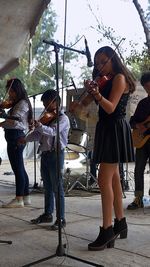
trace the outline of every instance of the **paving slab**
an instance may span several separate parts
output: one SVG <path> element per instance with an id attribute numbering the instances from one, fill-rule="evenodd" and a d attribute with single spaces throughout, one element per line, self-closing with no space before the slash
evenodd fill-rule
<path id="1" fill-rule="evenodd" d="M 47 266 L 82 267 L 87 266 L 124 267 L 128 266 L 135 267 L 150 267 L 150 209 L 145 213 L 144 209 L 139 209 L 135 211 L 129 211 L 125 208 L 133 199 L 134 195 L 133 190 L 126 191 L 123 197 L 123 203 L 129 229 L 128 238 L 123 240 L 117 239 L 114 248 L 96 252 L 87 250 L 88 243 L 92 241 L 97 237 L 102 220 L 101 205 L 100 195 L 96 192 L 90 192 L 79 189 L 73 190 L 65 197 L 66 205 L 66 216 L 67 224 L 66 228 L 61 230 L 61 236 L 62 248 L 65 244 L 64 254 L 57 256 L 57 251 L 60 236 L 58 231 L 50 231 L 50 224 L 34 225 L 30 223 L 31 219 L 39 215 L 43 212 L 43 191 L 39 192 L 31 189 L 32 205 L 28 207 L 12 209 L 7 209 L 1 208 L 2 203 L 10 200 L 14 197 L 15 191 L 14 178 L 13 174 L 4 175 L 4 171 L 10 172 L 9 162 L 4 162 L 0 170 L 0 240 L 6 241 L 8 240 L 12 241 L 12 245 L 0 243 L 0 267 L 17 267 L 30 266 L 33 262 L 42 260 L 33 266 L 45 267 Z M 31 187 L 34 182 L 34 174 L 33 161 L 27 161 L 26 167 L 30 176 Z M 148 172 L 145 176 L 146 183 L 145 190 L 148 191 L 150 179 Z M 40 176 L 38 176 L 38 181 L 40 184 Z M 92 264 L 85 263 L 86 260 Z M 83 168 L 79 173 L 83 173 Z M 133 170 L 133 164 L 130 169 Z M 55 221 L 55 213 L 54 218 Z"/>

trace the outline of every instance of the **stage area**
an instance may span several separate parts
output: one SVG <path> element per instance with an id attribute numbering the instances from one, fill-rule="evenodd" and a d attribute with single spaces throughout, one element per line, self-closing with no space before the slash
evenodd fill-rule
<path id="1" fill-rule="evenodd" d="M 135 267 L 146 267 L 150 266 L 150 209 L 146 211 L 142 209 L 134 211 L 129 211 L 125 208 L 133 199 L 133 172 L 134 166 L 132 163 L 129 167 L 129 180 L 131 188 L 124 192 L 123 200 L 125 213 L 128 223 L 129 231 L 128 238 L 123 240 L 117 239 L 115 243 L 115 248 L 97 252 L 87 251 L 87 245 L 97 237 L 102 218 L 100 217 L 101 211 L 99 208 L 101 206 L 100 197 L 97 190 L 90 191 L 81 189 L 71 190 L 66 196 L 66 218 L 67 224 L 66 228 L 62 230 L 62 241 L 66 246 L 65 253 L 77 258 L 108 267 L 122 267 L 126 266 Z M 58 242 L 58 232 L 50 231 L 50 224 L 34 225 L 30 224 L 30 220 L 43 213 L 43 200 L 42 183 L 40 179 L 39 168 L 39 159 L 36 163 L 37 173 L 36 181 L 39 187 L 38 190 L 33 188 L 35 180 L 34 167 L 34 160 L 28 160 L 24 162 L 30 178 L 32 204 L 30 207 L 11 209 L 6 209 L 0 208 L 0 239 L 5 241 L 10 240 L 13 244 L 6 244 L 0 243 L 0 252 L 1 256 L 0 263 L 0 267 L 16 267 L 29 266 L 30 263 L 50 256 L 56 253 Z M 0 167 L 0 206 L 3 202 L 11 200 L 14 196 L 15 189 L 14 182 L 14 176 L 12 172 L 8 161 L 3 161 Z M 73 267 L 86 267 L 91 265 L 63 256 L 53 258 L 35 265 L 41 267 L 51 266 L 52 267 L 58 266 Z M 84 173 L 85 167 L 83 164 L 82 168 L 71 169 L 71 173 L 73 182 Z M 145 174 L 145 193 L 147 193 L 150 185 L 150 177 L 148 165 Z"/>

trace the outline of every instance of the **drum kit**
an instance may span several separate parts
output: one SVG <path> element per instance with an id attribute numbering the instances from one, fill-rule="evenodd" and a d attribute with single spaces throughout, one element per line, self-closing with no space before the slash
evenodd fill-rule
<path id="1" fill-rule="evenodd" d="M 84 154 L 86 151 L 86 142 L 87 134 L 85 133 L 80 129 L 74 128 L 76 129 L 71 129 L 69 133 L 69 139 L 68 144 L 66 148 L 65 155 L 65 160 L 74 160 L 79 159 L 80 155 L 80 153 Z"/>
<path id="2" fill-rule="evenodd" d="M 83 130 L 76 128 L 75 129 L 71 129 L 69 134 L 68 143 L 65 153 L 65 160 L 67 161 L 74 160 L 78 160 L 80 159 L 80 155 L 83 155 L 83 160 L 86 164 L 86 170 L 84 174 L 78 175 L 74 182 L 72 184 L 71 181 L 71 170 L 70 168 L 66 168 L 65 175 L 64 173 L 65 187 L 65 193 L 68 194 L 72 189 L 81 188 L 87 191 L 92 189 L 93 185 L 97 185 L 97 179 L 89 172 L 89 168 L 88 149 L 88 145 L 89 137 L 88 133 L 83 131 Z M 89 182 L 91 177 L 92 177 L 94 182 L 93 184 L 89 186 Z"/>
<path id="3" fill-rule="evenodd" d="M 69 136 L 69 141 L 67 147 L 68 149 L 77 153 L 86 153 L 86 149 L 88 140 L 88 136 L 86 132 L 84 132 L 80 129 L 76 129 L 78 128 L 74 129 L 71 129 Z"/>

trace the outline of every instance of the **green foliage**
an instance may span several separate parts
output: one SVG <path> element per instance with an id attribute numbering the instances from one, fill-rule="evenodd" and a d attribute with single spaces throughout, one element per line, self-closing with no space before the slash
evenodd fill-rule
<path id="1" fill-rule="evenodd" d="M 6 80 L 12 77 L 17 77 L 21 79 L 24 83 L 28 93 L 30 95 L 41 93 L 48 89 L 52 89 L 56 87 L 55 74 L 56 65 L 55 64 L 55 54 L 52 46 L 49 46 L 44 43 L 43 44 L 43 40 L 53 40 L 55 33 L 57 29 L 57 15 L 53 10 L 51 3 L 45 11 L 36 30 L 36 32 L 32 40 L 32 46 L 29 44 L 20 60 L 20 64 L 18 68 L 14 69 L 14 70 L 5 76 L 3 80 L 0 80 L 0 97 L 3 98 L 5 94 L 5 89 Z M 115 47 L 117 52 L 122 59 L 129 67 L 137 79 L 141 76 L 141 73 L 145 71 L 150 70 L 150 60 L 148 52 L 146 48 L 143 43 L 143 50 L 140 54 L 136 49 L 136 45 L 131 41 L 129 42 L 130 48 L 130 56 L 126 57 L 126 49 L 123 49 L 122 43 L 118 46 L 119 43 L 122 38 L 116 34 L 115 30 L 111 27 L 107 27 L 100 21 L 98 19 L 94 13 L 90 5 L 89 6 L 91 11 L 97 22 L 96 28 L 91 27 L 99 33 L 99 38 L 98 42 L 101 43 L 101 40 L 107 39 L 113 47 Z M 78 54 L 69 50 L 64 50 L 60 49 L 59 56 L 59 76 L 60 86 L 68 86 L 70 83 L 71 72 L 70 63 L 74 60 L 76 60 L 76 66 L 78 62 Z M 83 88 L 83 83 L 84 79 L 91 79 L 92 69 L 90 69 L 85 66 L 81 67 L 81 74 L 79 78 L 79 83 Z M 148 0 L 148 8 L 146 14 L 147 21 L 150 23 L 150 0 Z M 72 48 L 79 40 L 79 36 L 75 38 L 74 45 L 72 43 L 68 46 Z M 29 64 L 30 61 L 33 64 Z"/>
<path id="2" fill-rule="evenodd" d="M 123 40 L 123 38 L 122 37 L 117 35 L 115 31 L 112 27 L 108 27 L 104 25 L 102 21 L 99 21 L 98 17 L 95 15 L 90 4 L 88 5 L 97 23 L 97 25 L 95 29 L 92 25 L 91 28 L 95 30 L 99 33 L 99 38 L 98 42 L 101 43 L 104 38 L 107 39 L 112 46 L 115 47 L 116 52 L 118 53 L 120 57 L 129 67 L 131 71 L 134 74 L 135 78 L 139 79 L 141 75 L 141 73 L 150 70 L 150 59 L 148 47 L 143 42 L 143 49 L 141 53 L 139 53 L 136 49 L 137 44 L 133 43 L 133 40 L 129 41 L 130 53 L 131 54 L 127 57 L 126 55 L 127 49 L 124 49 L 122 45 L 118 45 L 121 39 Z M 148 8 L 144 15 L 150 26 L 150 0 L 148 0 Z M 150 34 L 148 34 L 147 39 L 150 35 Z"/>
<path id="3" fill-rule="evenodd" d="M 141 75 L 141 73 L 148 71 L 150 71 L 150 59 L 149 54 L 147 49 L 145 49 L 140 53 L 136 52 L 138 51 L 132 50 L 131 56 L 126 58 L 126 62 L 130 67 L 130 68 L 132 71 L 134 75 L 137 79 L 140 79 Z"/>
<path id="4" fill-rule="evenodd" d="M 56 15 L 51 8 L 50 6 L 44 13 L 37 28 L 32 40 L 32 46 L 29 44 L 25 50 L 24 54 L 20 59 L 20 63 L 18 67 L 5 76 L 3 80 L 0 84 L 0 87 L 6 83 L 6 80 L 12 77 L 16 77 L 20 79 L 25 85 L 28 94 L 34 94 L 40 92 L 44 92 L 48 88 L 53 88 L 55 84 L 54 79 L 54 73 L 50 65 L 48 57 L 46 53 L 47 49 L 46 45 L 43 43 L 43 39 L 52 39 L 57 28 L 56 23 Z M 28 59 L 30 54 L 30 60 Z"/>
<path id="5" fill-rule="evenodd" d="M 88 79 L 91 80 L 92 80 L 92 69 L 86 66 L 82 66 L 84 67 L 81 67 L 81 75 L 80 76 L 81 82 L 79 83 L 82 88 L 83 86 L 83 81 Z"/>
<path id="6" fill-rule="evenodd" d="M 46 9 L 37 27 L 35 34 L 32 39 L 29 43 L 23 55 L 20 59 L 20 63 L 18 67 L 12 71 L 7 75 L 0 81 L 0 97 L 3 98 L 5 93 L 4 89 L 6 82 L 6 80 L 12 77 L 16 77 L 20 79 L 24 84 L 29 95 L 31 95 L 44 92 L 45 90 L 50 89 L 56 88 L 55 72 L 56 68 L 55 59 L 54 47 L 46 45 L 42 40 L 54 40 L 54 35 L 57 29 L 57 23 L 56 25 L 57 18 L 56 13 L 52 9 L 52 5 L 49 5 L 48 9 Z M 63 70 L 63 60 L 65 60 L 65 64 L 69 64 L 71 60 L 77 57 L 77 55 L 71 51 L 67 50 L 64 51 L 60 48 L 59 55 L 59 79 L 63 78 L 66 85 L 70 83 L 71 71 L 69 70 Z"/>

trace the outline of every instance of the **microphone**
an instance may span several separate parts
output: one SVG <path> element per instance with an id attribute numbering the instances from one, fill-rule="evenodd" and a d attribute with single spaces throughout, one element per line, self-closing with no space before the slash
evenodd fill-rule
<path id="1" fill-rule="evenodd" d="M 43 44 L 44 43 L 51 45 L 55 45 L 56 43 L 53 41 L 43 40 Z"/>
<path id="2" fill-rule="evenodd" d="M 87 65 L 88 67 L 92 67 L 93 65 L 93 63 L 91 59 L 91 55 L 87 42 L 86 37 L 85 39 L 85 46 L 87 61 Z"/>
<path id="3" fill-rule="evenodd" d="M 72 77 L 70 77 L 72 84 L 76 92 L 77 94 L 78 92 L 78 91 L 74 81 Z"/>

